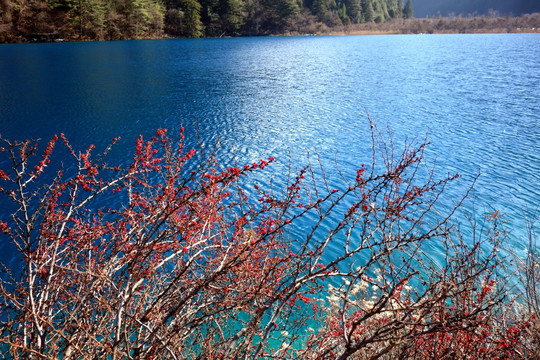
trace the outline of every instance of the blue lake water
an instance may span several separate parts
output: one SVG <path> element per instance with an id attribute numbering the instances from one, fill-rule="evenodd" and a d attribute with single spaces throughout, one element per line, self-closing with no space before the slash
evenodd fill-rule
<path id="1" fill-rule="evenodd" d="M 475 208 L 478 213 L 500 208 L 506 214 L 511 232 L 510 244 L 520 253 L 525 247 L 525 217 L 538 216 L 540 196 L 540 34 L 498 34 L 493 35 L 433 35 L 251 38 L 0 45 L 0 133 L 8 139 L 50 138 L 53 134 L 63 132 L 81 149 L 93 143 L 102 149 L 113 137 L 122 136 L 121 149 L 129 153 L 138 134 L 151 135 L 157 128 L 165 127 L 173 131 L 185 125 L 189 141 L 195 142 L 195 122 L 206 145 L 220 142 L 218 156 L 224 164 L 249 163 L 272 155 L 281 161 L 274 169 L 259 175 L 257 181 L 268 182 L 271 176 L 279 181 L 290 155 L 300 164 L 305 164 L 306 152 L 319 153 L 332 180 L 338 177 L 333 167 L 334 159 L 346 173 L 371 159 L 367 111 L 381 128 L 391 127 L 398 146 L 406 138 L 422 138 L 427 134 L 431 143 L 429 158 L 437 160 L 437 172 L 442 175 L 459 172 L 464 179 L 451 188 L 444 200 L 449 206 L 464 193 L 477 173 L 482 173 L 465 209 Z"/>

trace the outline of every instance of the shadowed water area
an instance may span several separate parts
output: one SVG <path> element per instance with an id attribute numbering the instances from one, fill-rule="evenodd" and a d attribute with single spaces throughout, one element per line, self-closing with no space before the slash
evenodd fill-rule
<path id="1" fill-rule="evenodd" d="M 433 35 L 255 38 L 131 41 L 84 43 L 0 45 L 0 133 L 7 139 L 41 138 L 47 140 L 55 133 L 64 132 L 77 149 L 85 149 L 92 143 L 102 150 L 114 137 L 123 137 L 111 160 L 128 162 L 138 134 L 149 136 L 162 126 L 174 132 L 185 126 L 188 144 L 196 145 L 195 127 L 199 131 L 203 144 L 212 146 L 219 141 L 218 158 L 223 165 L 250 163 L 271 156 L 278 158 L 278 164 L 254 176 L 254 182 L 268 183 L 272 177 L 277 184 L 284 183 L 290 155 L 298 166 L 306 164 L 306 152 L 319 154 L 331 181 L 340 182 L 334 161 L 345 174 L 352 174 L 363 163 L 371 160 L 368 113 L 381 129 L 391 128 L 398 152 L 405 139 L 422 139 L 427 135 L 430 143 L 428 159 L 437 161 L 437 174 L 460 173 L 464 178 L 451 187 L 442 201 L 444 206 L 451 207 L 467 190 L 476 174 L 482 173 L 463 212 L 481 214 L 498 208 L 506 213 L 511 233 L 510 245 L 519 253 L 526 247 L 525 217 L 538 212 L 540 198 L 540 34 L 496 34 L 490 35 Z M 297 227 L 296 236 L 309 226 L 308 218 Z"/>

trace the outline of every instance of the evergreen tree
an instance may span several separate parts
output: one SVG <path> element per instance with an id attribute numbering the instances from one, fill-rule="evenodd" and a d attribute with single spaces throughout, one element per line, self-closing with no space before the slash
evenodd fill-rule
<path id="1" fill-rule="evenodd" d="M 201 4 L 195 0 L 179 0 L 168 4 L 169 9 L 167 11 L 165 18 L 165 30 L 172 35 L 195 38 L 202 36 L 204 27 L 201 18 Z"/>
<path id="2" fill-rule="evenodd" d="M 329 0 L 314 0 L 313 3 L 313 13 L 320 16 L 324 15 L 328 11 L 330 7 Z"/>
<path id="3" fill-rule="evenodd" d="M 383 0 L 380 2 L 381 10 L 382 21 L 385 21 L 390 19 L 390 16 L 388 10 L 387 1 L 389 0 Z"/>
<path id="4" fill-rule="evenodd" d="M 392 9 L 392 13 L 390 14 L 392 18 L 403 18 L 403 11 L 404 7 L 403 2 L 402 0 L 393 0 Z"/>
<path id="5" fill-rule="evenodd" d="M 338 11 L 338 15 L 341 20 L 343 24 L 350 24 L 351 21 L 347 14 L 347 10 L 346 5 L 347 4 L 343 3 L 341 8 Z"/>
<path id="6" fill-rule="evenodd" d="M 263 5 L 260 18 L 254 19 L 261 23 L 261 31 L 264 33 L 271 33 L 282 32 L 290 26 L 292 17 L 300 12 L 300 8 L 298 4 L 297 0 L 265 0 L 261 2 Z M 255 21 L 251 21 L 252 25 Z"/>
<path id="7" fill-rule="evenodd" d="M 221 36 L 222 34 L 220 15 L 220 4 L 219 0 L 199 0 L 198 2 L 201 6 L 201 20 L 204 25 L 205 32 L 205 36 Z"/>
<path id="8" fill-rule="evenodd" d="M 182 4 L 184 9 L 184 15 L 186 22 L 186 36 L 191 37 L 197 38 L 202 36 L 204 27 L 201 18 L 201 7 L 200 3 L 195 0 L 182 0 Z"/>
<path id="9" fill-rule="evenodd" d="M 379 23 L 384 21 L 384 16 L 383 16 L 381 0 L 372 0 L 371 2 L 373 10 L 373 21 Z"/>
<path id="10" fill-rule="evenodd" d="M 366 22 L 370 22 L 374 21 L 375 17 L 375 15 L 373 7 L 373 1 L 371 0 L 363 0 L 362 5 L 363 15 L 365 23 Z"/>
<path id="11" fill-rule="evenodd" d="M 347 14 L 349 18 L 350 18 L 352 23 L 358 23 L 361 21 L 362 9 L 360 0 L 345 0 L 343 5 L 346 5 Z"/>
<path id="12" fill-rule="evenodd" d="M 83 34 L 99 40 L 104 39 L 105 23 L 105 17 L 107 10 L 107 5 L 104 0 L 87 0 L 81 3 L 80 14 L 79 12 L 81 30 Z"/>
<path id="13" fill-rule="evenodd" d="M 165 10 L 164 8 L 159 0 L 130 0 L 127 4 L 126 13 L 127 11 L 128 26 L 133 36 L 137 37 L 160 34 L 162 31 L 164 23 L 164 18 Z"/>
<path id="14" fill-rule="evenodd" d="M 255 35 L 260 33 L 260 28 L 262 20 L 262 14 L 264 13 L 263 8 L 261 1 L 257 0 L 245 0 L 245 6 L 246 20 L 243 29 L 246 34 L 251 35 Z"/>
<path id="15" fill-rule="evenodd" d="M 222 22 L 222 28 L 223 32 L 232 35 L 239 35 L 239 31 L 241 27 L 245 21 L 245 4 L 243 0 L 220 0 L 220 7 L 219 12 Z"/>
<path id="16" fill-rule="evenodd" d="M 278 0 L 277 2 L 276 0 L 276 5 L 279 17 L 281 21 L 285 21 L 286 22 L 291 16 L 300 12 L 300 8 L 298 4 L 295 0 Z"/>
<path id="17" fill-rule="evenodd" d="M 412 0 L 407 0 L 407 2 L 404 9 L 404 17 L 409 18 L 413 18 L 414 16 L 414 11 L 412 3 Z"/>

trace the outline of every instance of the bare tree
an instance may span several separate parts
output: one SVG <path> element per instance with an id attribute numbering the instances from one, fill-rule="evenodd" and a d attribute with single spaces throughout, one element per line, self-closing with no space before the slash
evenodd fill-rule
<path id="1" fill-rule="evenodd" d="M 512 358 L 524 355 L 518 342 L 501 350 L 496 336 L 481 332 L 504 300 L 504 293 L 496 283 L 497 248 L 504 235 L 495 227 L 482 239 L 462 239 L 450 221 L 456 208 L 441 214 L 440 199 L 447 184 L 458 176 L 452 175 L 437 180 L 423 158 L 427 143 L 406 144 L 404 151 L 397 154 L 372 123 L 373 159 L 369 166 L 361 166 L 352 180 L 343 175 L 343 184 L 334 188 L 317 162 L 289 175 L 284 191 L 257 187 L 256 197 L 242 189 L 251 172 L 263 170 L 275 160 L 271 158 L 241 167 L 220 168 L 213 157 L 207 159 L 184 147 L 182 132 L 174 142 L 162 128 L 149 142 L 139 137 L 131 163 L 125 168 L 111 166 L 105 161 L 108 150 L 97 156 L 93 147 L 77 152 L 63 135 L 59 137 L 77 165 L 74 175 L 60 169 L 52 181 L 46 178 L 57 136 L 48 143 L 40 159 L 35 141 L 14 142 L 3 139 L 2 153 L 10 162 L 9 169 L 0 170 L 2 201 L 13 205 L 11 217 L 0 220 L 0 229 L 19 251 L 22 268 L 20 273 L 6 266 L 0 287 L 2 305 L 0 340 L 4 357 L 36 359 L 192 359 L 303 358 L 307 359 L 384 358 L 464 358 L 463 351 L 484 351 Z M 288 229 L 307 220 L 312 225 L 297 238 Z M 426 245 L 439 247 L 444 256 L 434 260 L 425 253 Z M 468 340 L 482 333 L 483 349 Z"/>

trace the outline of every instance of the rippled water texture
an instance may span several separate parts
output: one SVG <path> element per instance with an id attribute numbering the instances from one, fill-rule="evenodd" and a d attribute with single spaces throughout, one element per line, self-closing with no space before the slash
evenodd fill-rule
<path id="1" fill-rule="evenodd" d="M 523 249 L 524 215 L 539 211 L 540 193 L 540 34 L 502 34 L 498 35 L 418 35 L 396 36 L 254 38 L 138 41 L 86 43 L 0 45 L 0 132 L 7 138 L 49 137 L 54 133 L 65 132 L 79 148 L 94 143 L 103 148 L 113 137 L 123 135 L 125 148 L 131 147 L 137 134 L 152 134 L 158 126 L 175 130 L 184 125 L 192 136 L 196 118 L 204 143 L 211 144 L 220 141 L 220 160 L 230 164 L 235 157 L 241 164 L 273 155 L 286 164 L 290 151 L 296 159 L 304 159 L 306 150 L 319 153 L 331 170 L 334 157 L 346 172 L 369 160 L 369 142 L 366 110 L 383 129 L 388 124 L 398 140 L 428 135 L 432 143 L 430 158 L 437 156 L 439 174 L 459 172 L 466 178 L 444 200 L 450 205 L 457 194 L 463 194 L 475 174 L 482 173 L 468 206 L 480 212 L 499 208 L 507 213 L 515 245 Z M 334 179 L 338 175 L 329 169 L 329 176 Z"/>

